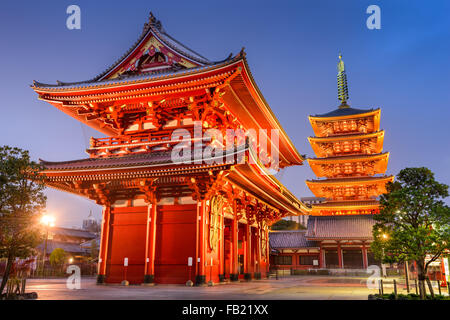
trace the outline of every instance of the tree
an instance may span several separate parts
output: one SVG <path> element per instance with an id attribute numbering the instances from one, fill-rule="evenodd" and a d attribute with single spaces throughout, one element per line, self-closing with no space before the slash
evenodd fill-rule
<path id="1" fill-rule="evenodd" d="M 387 193 L 380 196 L 380 214 L 374 216 L 376 223 L 373 228 L 374 241 L 371 246 L 376 257 L 387 263 L 394 262 L 415 261 L 417 265 L 418 278 L 421 298 L 425 299 L 425 281 L 427 281 L 430 293 L 434 295 L 427 273 L 429 264 L 439 259 L 444 252 L 450 250 L 450 208 L 443 201 L 449 194 L 447 185 L 438 182 L 434 179 L 434 175 L 428 168 L 422 167 L 420 168 L 407 168 L 400 171 L 395 182 L 390 182 L 386 185 Z"/>
<path id="2" fill-rule="evenodd" d="M 58 267 L 62 266 L 65 262 L 67 255 L 67 253 L 61 248 L 55 248 L 50 255 L 49 259 L 50 263 L 53 267 Z"/>
<path id="3" fill-rule="evenodd" d="M 34 253 L 34 248 L 43 240 L 38 226 L 38 220 L 39 214 L 45 206 L 46 198 L 43 192 L 44 186 L 43 181 L 43 177 L 39 175 L 40 167 L 37 163 L 31 161 L 28 151 L 3 145 L 0 149 L 0 257 L 7 258 L 7 263 L 0 287 L 0 294 L 2 293 L 10 274 L 13 263 L 17 257 L 22 258 L 28 257 Z"/>
<path id="4" fill-rule="evenodd" d="M 271 226 L 271 230 L 299 230 L 304 229 L 306 228 L 302 225 L 294 221 L 281 219 L 281 220 L 278 221 Z"/>

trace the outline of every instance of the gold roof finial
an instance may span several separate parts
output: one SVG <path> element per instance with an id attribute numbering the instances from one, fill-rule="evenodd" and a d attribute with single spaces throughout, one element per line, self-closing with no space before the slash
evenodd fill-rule
<path id="1" fill-rule="evenodd" d="M 342 55 L 343 54 L 339 53 L 339 61 L 337 66 L 338 72 L 337 78 L 338 90 L 338 97 L 341 102 L 340 108 L 344 108 L 349 107 L 347 103 L 348 98 L 349 99 L 347 83 L 347 77 L 345 71 L 345 67 L 344 63 L 342 59 Z"/>

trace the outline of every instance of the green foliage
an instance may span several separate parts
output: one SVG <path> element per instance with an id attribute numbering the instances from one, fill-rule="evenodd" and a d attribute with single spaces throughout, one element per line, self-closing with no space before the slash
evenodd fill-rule
<path id="1" fill-rule="evenodd" d="M 32 249 L 38 244 L 41 239 L 38 227 L 38 215 L 45 206 L 46 198 L 43 192 L 44 186 L 42 182 L 42 178 L 38 174 L 40 167 L 38 164 L 30 160 L 29 153 L 18 148 L 3 146 L 0 150 L 0 257 L 6 257 L 11 256 L 24 258 L 30 255 Z"/>
<path id="2" fill-rule="evenodd" d="M 387 184 L 387 193 L 380 197 L 381 210 L 379 215 L 373 216 L 377 222 L 373 229 L 374 242 L 372 244 L 372 249 L 376 257 L 386 262 L 417 261 L 419 274 L 425 275 L 428 265 L 439 258 L 445 250 L 450 250 L 450 208 L 442 201 L 449 195 L 448 186 L 435 181 L 434 175 L 429 169 L 423 167 L 419 168 L 407 168 L 400 171 L 395 182 Z M 425 264 L 426 255 L 430 255 L 431 259 Z"/>
<path id="3" fill-rule="evenodd" d="M 299 230 L 304 229 L 306 228 L 302 225 L 294 221 L 287 220 L 281 219 L 272 225 L 271 230 Z"/>
<path id="4" fill-rule="evenodd" d="M 43 179 L 39 174 L 40 166 L 31 160 L 28 151 L 23 150 L 6 146 L 0 147 L 0 258 L 4 257 L 8 259 L 7 269 L 3 278 L 0 293 L 6 285 L 6 281 L 8 277 L 12 262 L 16 257 L 25 258 L 31 255 L 34 251 L 34 249 L 42 240 L 38 222 L 39 214 L 45 206 L 46 198 L 43 192 L 44 188 Z"/>
<path id="5" fill-rule="evenodd" d="M 420 300 L 420 296 L 416 294 L 398 294 L 397 296 L 397 300 Z M 382 296 L 378 294 L 372 295 L 376 298 L 386 300 L 395 300 L 395 296 L 394 292 L 389 294 L 383 294 Z M 426 298 L 428 300 L 450 300 L 450 296 L 439 295 L 435 295 L 433 298 L 431 295 L 427 295 Z"/>
<path id="6" fill-rule="evenodd" d="M 55 248 L 50 255 L 49 259 L 52 266 L 60 266 L 64 264 L 66 260 L 67 254 L 62 248 Z"/>

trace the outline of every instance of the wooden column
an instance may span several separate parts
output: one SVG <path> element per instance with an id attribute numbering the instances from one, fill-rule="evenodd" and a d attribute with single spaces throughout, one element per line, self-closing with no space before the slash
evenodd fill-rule
<path id="1" fill-rule="evenodd" d="M 252 265 L 251 267 L 252 259 L 252 253 L 251 246 L 252 248 L 251 237 L 251 227 L 248 221 L 247 220 L 247 224 L 245 226 L 245 239 L 246 237 L 245 246 L 245 257 L 244 274 L 244 278 L 247 280 L 251 280 L 252 276 Z"/>
<path id="2" fill-rule="evenodd" d="M 156 231 L 157 209 L 157 204 L 156 199 L 153 199 L 151 204 L 148 206 L 147 223 L 146 246 L 145 268 L 144 283 L 154 283 L 155 267 L 156 238 Z"/>
<path id="3" fill-rule="evenodd" d="M 363 266 L 364 269 L 367 269 L 368 267 L 368 262 L 367 249 L 365 245 L 366 244 L 363 244 L 362 249 Z"/>
<path id="4" fill-rule="evenodd" d="M 198 241 L 198 268 L 196 278 L 196 285 L 201 285 L 206 283 L 206 264 L 205 266 L 206 261 L 205 256 L 206 258 L 206 236 L 205 238 L 206 230 L 206 200 L 199 200 L 197 208 L 198 212 L 197 217 L 198 215 L 198 221 L 199 225 L 197 237 Z"/>
<path id="5" fill-rule="evenodd" d="M 324 251 L 322 247 L 322 244 L 320 244 L 319 255 L 319 268 L 325 268 L 324 257 Z"/>
<path id="6" fill-rule="evenodd" d="M 98 269 L 97 284 L 101 284 L 105 282 L 106 278 L 106 265 L 108 253 L 108 249 L 110 230 L 110 224 L 111 208 L 110 203 L 104 206 L 103 212 L 100 245 L 99 256 Z"/>
<path id="7" fill-rule="evenodd" d="M 219 281 L 224 283 L 225 279 L 225 270 L 224 266 L 225 262 L 224 249 L 225 242 L 224 235 L 224 216 L 223 212 L 221 212 L 220 221 L 220 226 L 219 233 L 220 231 L 219 238 L 219 246 L 218 250 L 219 250 L 218 254 L 219 258 Z"/>
<path id="8" fill-rule="evenodd" d="M 343 268 L 343 259 L 341 245 L 338 241 L 337 247 L 337 251 L 338 257 L 339 268 Z"/>
<path id="9" fill-rule="evenodd" d="M 239 263 L 238 258 L 238 223 L 236 211 L 235 209 L 234 212 L 234 217 L 231 224 L 231 262 L 230 277 L 230 281 L 238 281 L 239 272 L 238 267 Z M 236 208 L 236 205 L 234 205 L 234 209 Z"/>
<path id="10" fill-rule="evenodd" d="M 256 269 L 254 275 L 255 279 L 261 279 L 261 265 L 260 265 L 262 260 L 261 247 L 261 226 L 259 223 L 258 226 L 255 232 L 255 237 L 256 241 L 255 245 L 256 251 L 256 260 L 255 267 Z"/>

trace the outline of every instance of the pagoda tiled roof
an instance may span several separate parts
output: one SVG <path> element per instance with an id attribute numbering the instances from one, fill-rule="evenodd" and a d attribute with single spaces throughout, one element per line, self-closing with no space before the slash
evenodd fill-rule
<path id="1" fill-rule="evenodd" d="M 318 114 L 311 117 L 321 117 L 325 118 L 330 117 L 338 117 L 345 116 L 362 114 L 377 110 L 378 109 L 359 109 L 348 107 L 344 108 L 338 108 L 330 112 L 323 114 Z"/>
<path id="2" fill-rule="evenodd" d="M 307 182 L 317 183 L 330 184 L 338 183 L 359 182 L 369 182 L 374 181 L 372 182 L 380 181 L 393 178 L 393 176 L 364 176 L 362 177 L 358 177 L 338 178 L 329 178 L 321 180 L 307 180 Z"/>
<path id="3" fill-rule="evenodd" d="M 369 154 L 362 154 L 346 155 L 332 156 L 321 158 L 309 158 L 308 161 L 312 159 L 312 162 L 331 162 L 333 163 L 337 161 L 342 162 L 354 160 L 372 160 L 373 158 L 384 157 L 388 156 L 390 152 L 383 152 L 385 153 Z"/>
<path id="4" fill-rule="evenodd" d="M 284 230 L 282 231 L 271 231 L 269 234 L 269 244 L 272 249 L 286 249 L 309 248 L 320 248 L 319 242 L 307 240 L 305 236 L 306 234 L 306 230 Z"/>
<path id="5" fill-rule="evenodd" d="M 321 203 L 313 204 L 313 207 L 327 208 L 328 207 L 351 207 L 372 206 L 378 206 L 379 202 L 376 200 L 349 200 L 345 201 L 325 201 Z"/>
<path id="6" fill-rule="evenodd" d="M 321 142 L 324 141 L 347 140 L 352 139 L 365 139 L 382 135 L 383 137 L 384 133 L 384 129 L 379 131 L 368 133 L 360 133 L 344 134 L 340 135 L 324 136 L 319 137 L 315 136 L 312 136 L 308 137 L 309 140 Z"/>
<path id="7" fill-rule="evenodd" d="M 376 222 L 373 218 L 373 215 L 354 215 L 350 216 L 310 216 L 308 220 L 307 231 L 305 237 L 310 240 L 329 239 L 351 239 L 368 240 L 372 239 L 372 229 Z"/>

